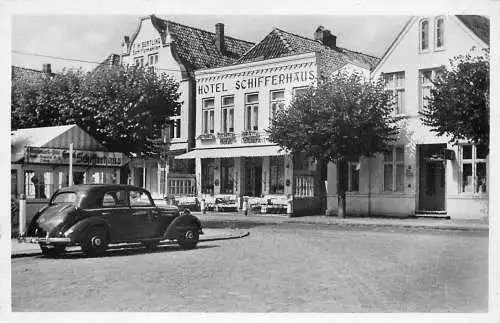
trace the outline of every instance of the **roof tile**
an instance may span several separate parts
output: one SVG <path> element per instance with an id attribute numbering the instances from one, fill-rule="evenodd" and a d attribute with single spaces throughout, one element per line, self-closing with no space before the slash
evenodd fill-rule
<path id="1" fill-rule="evenodd" d="M 262 60 L 300 54 L 310 52 L 319 52 L 325 58 L 327 58 L 328 63 L 339 67 L 348 63 L 352 63 L 370 69 L 377 63 L 378 58 L 361 53 L 338 47 L 333 48 L 323 45 L 321 42 L 275 28 L 260 42 L 247 51 L 236 63 L 242 63 Z"/>

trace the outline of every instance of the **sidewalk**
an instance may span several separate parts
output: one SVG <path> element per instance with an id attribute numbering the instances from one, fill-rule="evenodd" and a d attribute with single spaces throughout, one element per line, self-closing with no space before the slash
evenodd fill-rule
<path id="1" fill-rule="evenodd" d="M 221 240 L 234 239 L 241 238 L 250 234 L 247 230 L 231 229 L 221 229 L 203 228 L 204 235 L 200 235 L 199 243 Z M 18 239 L 11 239 L 11 257 L 17 257 L 41 254 L 40 248 L 37 244 L 29 243 L 21 243 L 16 240 Z M 79 251 L 80 247 L 76 246 L 67 248 L 67 252 Z M 122 244 L 125 245 L 131 245 L 129 244 Z M 160 244 L 164 244 L 163 242 Z"/>
<path id="2" fill-rule="evenodd" d="M 289 217 L 285 215 L 267 214 L 250 214 L 246 216 L 241 212 L 237 213 L 209 212 L 203 214 L 200 212 L 192 212 L 196 216 L 204 223 L 208 223 L 212 221 L 238 222 L 271 224 L 288 223 L 321 224 L 344 226 L 361 226 L 384 227 L 393 227 L 423 229 L 450 230 L 475 231 L 489 231 L 489 225 L 487 220 L 460 220 L 439 218 L 423 217 L 394 218 L 384 217 L 354 217 L 340 218 L 333 216 L 318 215 L 297 217 Z"/>

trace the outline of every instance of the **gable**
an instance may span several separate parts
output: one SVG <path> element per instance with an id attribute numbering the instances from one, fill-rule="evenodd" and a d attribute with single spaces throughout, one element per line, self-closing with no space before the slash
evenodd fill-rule
<path id="1" fill-rule="evenodd" d="M 381 71 L 391 72 L 391 68 L 395 72 L 398 68 L 401 70 L 410 62 L 421 64 L 447 65 L 452 57 L 468 53 L 473 48 L 485 48 L 489 46 L 484 42 L 456 16 L 447 15 L 449 16 L 439 16 L 445 19 L 444 35 L 445 41 L 444 49 L 434 49 L 435 25 L 435 20 L 438 16 L 417 16 L 410 18 L 393 42 L 386 51 L 373 71 L 374 75 L 380 74 Z M 421 19 L 428 19 L 429 23 L 429 44 L 430 50 L 424 54 L 419 51 L 419 31 Z"/>

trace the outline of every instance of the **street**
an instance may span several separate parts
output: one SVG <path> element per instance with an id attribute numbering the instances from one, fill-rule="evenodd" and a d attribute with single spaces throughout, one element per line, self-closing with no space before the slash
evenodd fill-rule
<path id="1" fill-rule="evenodd" d="M 12 258 L 12 311 L 113 311 L 218 312 L 485 312 L 488 308 L 488 233 L 386 228 L 349 228 L 325 225 L 286 223 L 276 224 L 247 225 L 250 235 L 240 239 L 203 242 L 195 250 L 181 251 L 176 245 L 162 246 L 153 252 L 135 247 L 111 250 L 103 257 L 87 258 L 77 252 L 53 259 L 40 256 Z"/>

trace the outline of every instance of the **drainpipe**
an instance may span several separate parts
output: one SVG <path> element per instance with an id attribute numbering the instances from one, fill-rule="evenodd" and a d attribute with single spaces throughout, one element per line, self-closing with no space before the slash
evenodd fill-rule
<path id="1" fill-rule="evenodd" d="M 371 216 L 371 193 L 372 189 L 371 184 L 372 186 L 371 179 L 371 175 L 372 177 L 371 170 L 371 159 L 373 158 L 368 158 L 368 170 L 369 174 L 368 183 L 368 216 Z"/>

